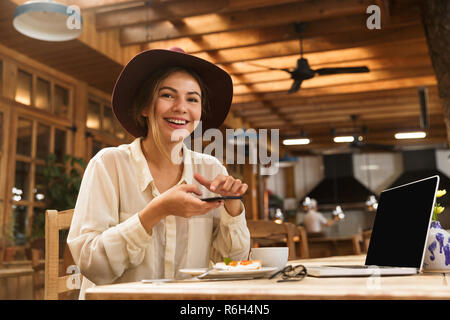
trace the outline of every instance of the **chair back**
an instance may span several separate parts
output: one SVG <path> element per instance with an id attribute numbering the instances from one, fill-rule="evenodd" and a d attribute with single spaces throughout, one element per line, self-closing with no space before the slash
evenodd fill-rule
<path id="1" fill-rule="evenodd" d="M 363 231 L 362 234 L 363 244 L 364 252 L 367 253 L 368 251 L 370 240 L 371 238 L 372 230 L 366 230 L 368 231 Z"/>
<path id="2" fill-rule="evenodd" d="M 298 241 L 294 238 L 296 245 L 297 250 L 297 254 L 300 259 L 308 259 L 310 256 L 309 251 L 308 238 L 306 230 L 303 226 L 295 226 L 296 228 L 296 233 L 298 236 Z"/>
<path id="3" fill-rule="evenodd" d="M 45 281 L 44 298 L 47 300 L 59 300 L 59 294 L 80 289 L 81 277 L 81 273 L 76 273 L 69 275 L 59 276 L 60 263 L 59 254 L 59 230 L 66 230 L 70 228 L 74 210 L 70 209 L 65 211 L 47 210 L 45 216 Z"/>
<path id="4" fill-rule="evenodd" d="M 294 240 L 295 230 L 290 227 L 288 223 L 283 223 L 279 224 L 272 221 L 264 220 L 247 220 L 247 226 L 249 230 L 251 239 L 251 247 L 262 246 L 272 246 L 278 243 L 284 243 L 289 249 L 289 260 L 293 260 L 296 259 L 296 252 Z"/>

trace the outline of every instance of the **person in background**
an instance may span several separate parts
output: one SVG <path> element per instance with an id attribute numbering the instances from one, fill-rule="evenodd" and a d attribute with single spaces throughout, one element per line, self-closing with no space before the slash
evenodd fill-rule
<path id="1" fill-rule="evenodd" d="M 335 222 L 334 220 L 325 218 L 323 214 L 317 211 L 318 207 L 316 199 L 311 199 L 305 204 L 308 208 L 307 212 L 303 218 L 303 224 L 309 236 L 324 236 L 323 227 L 327 225 L 328 227 L 332 226 Z"/>

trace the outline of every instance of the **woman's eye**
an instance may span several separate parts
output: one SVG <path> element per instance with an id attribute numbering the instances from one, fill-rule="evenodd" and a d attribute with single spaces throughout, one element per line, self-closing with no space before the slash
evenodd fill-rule
<path id="1" fill-rule="evenodd" d="M 168 93 L 162 93 L 161 96 L 166 98 L 170 98 L 173 97 L 172 94 Z"/>
<path id="2" fill-rule="evenodd" d="M 188 101 L 191 102 L 198 103 L 199 101 L 199 99 L 192 97 L 193 98 L 188 98 Z"/>

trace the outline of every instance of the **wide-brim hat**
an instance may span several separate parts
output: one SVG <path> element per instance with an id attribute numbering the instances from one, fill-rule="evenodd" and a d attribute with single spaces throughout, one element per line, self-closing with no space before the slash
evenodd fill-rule
<path id="1" fill-rule="evenodd" d="M 207 113 L 202 115 L 202 131 L 212 128 L 218 128 L 224 121 L 229 111 L 231 105 L 233 93 L 233 87 L 231 78 L 229 74 L 214 64 L 200 58 L 187 54 L 181 48 L 171 48 L 169 49 L 154 49 L 141 52 L 128 62 L 121 72 L 115 84 L 112 96 L 112 107 L 115 115 L 119 122 L 129 133 L 135 137 L 143 136 L 147 133 L 135 123 L 132 113 L 132 104 L 138 90 L 144 81 L 148 79 L 151 74 L 157 70 L 164 67 L 183 67 L 197 73 L 203 81 L 207 88 L 208 94 L 209 109 Z"/>

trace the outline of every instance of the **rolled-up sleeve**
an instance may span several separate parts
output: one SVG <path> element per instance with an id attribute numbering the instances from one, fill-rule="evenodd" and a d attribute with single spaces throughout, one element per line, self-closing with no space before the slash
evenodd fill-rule
<path id="1" fill-rule="evenodd" d="M 214 233 L 212 247 L 211 259 L 215 262 L 223 261 L 224 256 L 236 260 L 244 260 L 248 258 L 250 247 L 250 234 L 246 223 L 245 208 L 241 201 L 241 213 L 236 216 L 230 216 L 223 205 L 216 216 L 219 222 Z M 229 175 L 226 169 L 220 162 L 218 166 L 220 169 L 217 174 Z"/>
<path id="2" fill-rule="evenodd" d="M 75 262 L 85 277 L 96 284 L 104 284 L 112 282 L 123 274 L 126 269 L 138 265 L 143 261 L 146 248 L 151 239 L 152 235 L 146 232 L 141 223 L 137 213 L 127 213 L 119 211 L 119 193 L 117 169 L 112 158 L 104 154 L 95 157 L 91 160 L 84 174 L 76 204 L 74 214 L 67 241 Z M 121 223 L 121 216 L 129 217 Z"/>

